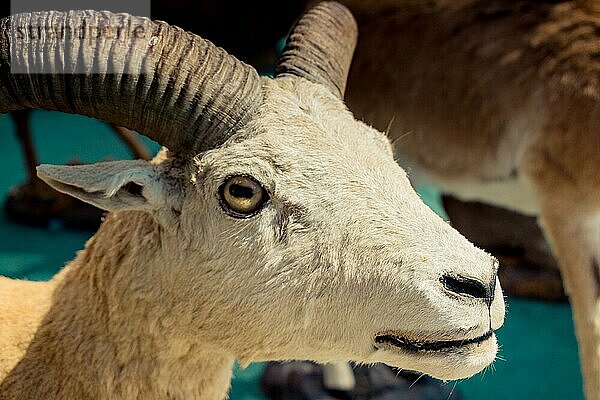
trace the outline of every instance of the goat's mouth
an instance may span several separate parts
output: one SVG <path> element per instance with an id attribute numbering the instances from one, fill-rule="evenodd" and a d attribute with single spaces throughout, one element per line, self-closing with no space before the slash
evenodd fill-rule
<path id="1" fill-rule="evenodd" d="M 411 339 L 390 333 L 377 335 L 375 338 L 375 344 L 380 345 L 399 348 L 411 352 L 439 352 L 450 351 L 465 347 L 470 345 L 479 344 L 484 342 L 492 337 L 494 331 L 490 330 L 479 337 L 465 339 L 434 341 L 423 341 Z"/>

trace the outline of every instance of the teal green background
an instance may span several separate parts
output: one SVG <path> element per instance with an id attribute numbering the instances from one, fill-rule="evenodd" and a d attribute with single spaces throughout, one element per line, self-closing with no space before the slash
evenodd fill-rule
<path id="1" fill-rule="evenodd" d="M 540 302 L 508 299 L 507 317 L 505 325 L 497 334 L 501 346 L 500 359 L 487 371 L 467 380 L 460 381 L 457 386 L 466 400 L 498 399 L 542 399 L 549 400 L 582 399 L 581 383 L 574 335 L 569 306 L 565 304 L 546 304 Z M 62 230 L 51 231 L 17 225 L 9 222 L 4 214 L 0 212 L 0 275 L 36 280 L 48 280 L 59 269 L 74 256 L 91 234 Z M 129 154 L 106 124 L 88 118 L 41 111 L 34 111 L 32 119 L 32 126 L 36 148 L 41 162 L 63 164 L 75 158 L 85 162 L 94 162 L 103 160 L 129 158 Z M 23 182 L 25 177 L 21 152 L 15 137 L 12 122 L 8 116 L 0 114 L 0 191 L 4 197 L 9 188 Z M 258 382 L 264 366 L 255 364 L 243 370 L 236 369 L 230 396 L 232 400 L 263 399 Z M 427 203 L 440 211 L 436 190 L 423 188 L 420 192 Z M 157 145 L 148 142 L 156 151 Z"/>

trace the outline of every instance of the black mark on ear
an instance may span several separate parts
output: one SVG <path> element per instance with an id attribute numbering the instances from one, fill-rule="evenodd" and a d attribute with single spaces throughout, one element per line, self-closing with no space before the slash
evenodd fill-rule
<path id="1" fill-rule="evenodd" d="M 594 258 L 593 260 L 592 258 L 592 272 L 595 279 L 597 297 L 600 297 L 600 265 L 598 261 Z"/>
<path id="2" fill-rule="evenodd" d="M 130 182 L 123 186 L 122 190 L 124 190 L 128 193 L 134 196 L 139 197 L 143 197 L 143 186 L 133 182 Z"/>

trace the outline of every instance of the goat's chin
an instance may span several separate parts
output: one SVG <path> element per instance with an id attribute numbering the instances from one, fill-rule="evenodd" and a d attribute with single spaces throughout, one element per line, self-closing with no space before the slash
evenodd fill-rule
<path id="1" fill-rule="evenodd" d="M 370 358 L 369 362 L 380 362 L 403 369 L 418 371 L 442 380 L 451 380 L 467 378 L 476 374 L 488 366 L 495 360 L 498 348 L 496 337 L 493 335 L 486 340 L 482 342 L 440 351 L 408 351 L 397 348 L 382 348 L 375 351 Z"/>

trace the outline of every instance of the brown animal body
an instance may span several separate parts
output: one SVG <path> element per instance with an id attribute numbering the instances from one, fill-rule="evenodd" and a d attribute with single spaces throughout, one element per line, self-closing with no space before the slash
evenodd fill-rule
<path id="1" fill-rule="evenodd" d="M 465 199 L 477 199 L 537 216 L 557 256 L 573 308 L 587 399 L 600 399 L 600 231 L 600 18 L 597 1 L 516 1 L 504 0 L 408 1 L 347 2 L 358 20 L 360 37 L 348 84 L 347 102 L 356 115 L 379 128 L 389 130 L 401 160 L 415 179 L 423 179 Z"/>

